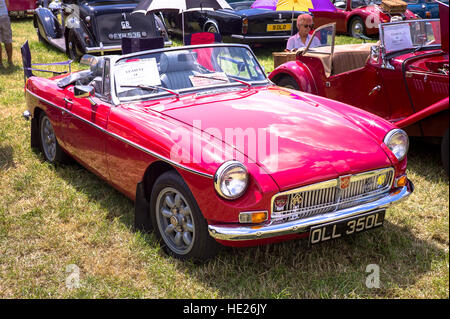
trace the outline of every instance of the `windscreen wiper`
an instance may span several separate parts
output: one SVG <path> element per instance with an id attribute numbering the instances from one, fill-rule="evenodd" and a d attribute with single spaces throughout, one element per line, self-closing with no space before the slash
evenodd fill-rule
<path id="1" fill-rule="evenodd" d="M 179 98 L 180 94 L 178 91 L 165 88 L 165 87 L 158 86 L 146 85 L 138 84 L 140 85 L 120 85 L 120 87 L 124 88 L 128 87 L 129 88 L 138 88 L 146 90 L 157 91 L 161 90 L 165 91 L 174 95 L 176 95 L 177 98 Z"/>
<path id="2" fill-rule="evenodd" d="M 235 79 L 234 77 L 230 77 L 227 79 L 220 78 L 212 76 L 197 75 L 193 75 L 193 77 L 195 77 L 209 79 L 217 80 L 225 82 L 229 82 L 228 79 L 230 79 L 245 85 L 250 88 L 252 85 L 248 82 L 241 80 Z"/>

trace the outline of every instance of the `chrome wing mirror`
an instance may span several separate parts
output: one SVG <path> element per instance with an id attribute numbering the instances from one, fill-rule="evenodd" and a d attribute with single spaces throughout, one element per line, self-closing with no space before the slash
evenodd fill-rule
<path id="1" fill-rule="evenodd" d="M 92 106 L 95 106 L 97 103 L 92 99 L 93 95 L 94 97 L 95 91 L 94 87 L 86 85 L 76 85 L 74 88 L 74 97 L 77 98 L 87 98 L 90 102 Z"/>

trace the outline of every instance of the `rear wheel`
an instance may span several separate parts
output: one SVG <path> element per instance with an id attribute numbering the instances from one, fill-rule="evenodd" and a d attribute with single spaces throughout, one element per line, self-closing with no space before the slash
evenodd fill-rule
<path id="1" fill-rule="evenodd" d="M 443 137 L 441 144 L 441 156 L 443 165 L 445 170 L 447 174 L 448 177 L 449 175 L 449 129 L 447 129 L 447 130 Z"/>
<path id="2" fill-rule="evenodd" d="M 278 81 L 277 85 L 291 89 L 297 90 L 301 90 L 300 89 L 295 79 L 289 76 L 284 76 Z"/>
<path id="3" fill-rule="evenodd" d="M 365 35 L 365 28 L 363 20 L 359 17 L 355 17 L 350 21 L 349 28 L 349 33 L 352 37 L 356 37 L 358 35 Z"/>
<path id="4" fill-rule="evenodd" d="M 70 30 L 68 36 L 66 44 L 66 51 L 71 60 L 78 61 L 79 61 L 83 55 L 83 53 L 73 30 Z"/>
<path id="5" fill-rule="evenodd" d="M 40 147 L 46 161 L 54 164 L 57 163 L 63 163 L 67 162 L 69 158 L 59 145 L 54 131 L 53 126 L 48 116 L 42 111 L 39 118 L 39 135 Z"/>
<path id="6" fill-rule="evenodd" d="M 215 33 L 219 33 L 219 32 L 218 28 L 214 25 L 215 24 L 209 23 L 206 28 L 206 32 Z"/>
<path id="7" fill-rule="evenodd" d="M 202 214 L 192 194 L 183 179 L 174 171 L 170 171 L 161 175 L 156 181 L 151 193 L 150 208 L 150 215 L 152 223 L 156 231 L 156 235 L 162 240 L 163 249 L 170 255 L 183 260 L 190 259 L 194 261 L 203 261 L 215 255 L 218 251 L 219 245 L 213 238 L 209 236 L 207 223 Z"/>

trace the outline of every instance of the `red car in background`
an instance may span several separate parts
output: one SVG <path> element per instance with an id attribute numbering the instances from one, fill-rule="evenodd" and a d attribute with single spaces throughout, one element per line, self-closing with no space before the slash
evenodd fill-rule
<path id="1" fill-rule="evenodd" d="M 36 0 L 10 0 L 9 3 L 8 10 L 10 15 L 19 17 L 24 16 L 32 15 L 34 12 L 35 7 L 36 9 Z"/>
<path id="2" fill-rule="evenodd" d="M 255 245 L 309 236 L 310 243 L 314 244 L 382 226 L 386 208 L 409 195 L 414 189 L 406 174 L 408 138 L 405 132 L 382 118 L 348 105 L 309 94 L 278 87 L 271 83 L 248 45 L 216 44 L 155 49 L 121 56 L 90 57 L 90 69 L 48 79 L 32 76 L 26 82 L 26 97 L 28 109 L 23 115 L 31 120 L 31 145 L 41 149 L 46 160 L 53 163 L 64 160 L 68 154 L 113 186 L 135 201 L 135 227 L 146 231 L 154 229 L 167 253 L 181 259 L 204 259 L 214 255 L 220 244 L 232 246 Z"/>
<path id="3" fill-rule="evenodd" d="M 268 77 L 278 85 L 319 95 L 353 105 L 380 116 L 406 130 L 410 136 L 424 137 L 429 140 L 441 143 L 443 163 L 448 175 L 449 165 L 449 48 L 448 5 L 440 4 L 441 19 L 415 20 L 380 24 L 380 41 L 375 45 L 370 43 L 334 46 L 335 25 L 331 24 L 317 29 L 312 38 L 317 37 L 323 42 L 321 47 L 310 48 L 297 52 L 296 61 L 287 62 L 277 67 Z"/>
<path id="4" fill-rule="evenodd" d="M 360 34 L 368 36 L 378 35 L 379 29 L 379 23 L 390 22 L 392 18 L 403 20 L 416 19 L 416 15 L 407 9 L 401 13 L 390 14 L 380 8 L 381 0 L 314 0 L 322 2 L 331 2 L 325 6 L 321 6 L 321 9 L 308 9 L 313 14 L 315 27 L 318 27 L 329 23 L 336 22 L 336 32 L 342 34 L 347 34 L 353 36 Z"/>

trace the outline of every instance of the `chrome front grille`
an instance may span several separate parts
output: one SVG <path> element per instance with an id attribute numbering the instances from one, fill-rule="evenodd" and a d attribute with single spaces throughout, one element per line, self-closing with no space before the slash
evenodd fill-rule
<path id="1" fill-rule="evenodd" d="M 381 169 L 348 176 L 349 180 L 347 188 L 340 178 L 306 186 L 277 194 L 272 199 L 272 209 L 271 218 L 275 221 L 288 221 L 305 218 L 355 206 L 367 202 L 373 201 L 383 196 L 388 192 L 392 185 L 394 176 L 394 168 Z"/>

